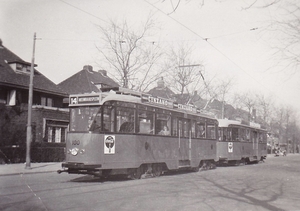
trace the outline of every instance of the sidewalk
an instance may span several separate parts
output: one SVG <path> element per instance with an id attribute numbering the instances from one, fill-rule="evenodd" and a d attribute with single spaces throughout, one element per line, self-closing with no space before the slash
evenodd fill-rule
<path id="1" fill-rule="evenodd" d="M 62 169 L 61 164 L 61 162 L 53 162 L 49 163 L 31 163 L 31 168 L 29 169 L 25 169 L 25 165 L 24 163 L 14 164 L 4 164 L 0 165 L 0 176 L 5 176 L 23 174 L 29 174 L 42 173 L 55 172 L 60 169 Z"/>

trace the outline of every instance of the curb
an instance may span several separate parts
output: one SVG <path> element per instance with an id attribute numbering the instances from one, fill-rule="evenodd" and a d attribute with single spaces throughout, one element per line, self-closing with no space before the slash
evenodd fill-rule
<path id="1" fill-rule="evenodd" d="M 46 173 L 57 172 L 57 170 L 44 170 L 46 171 L 31 172 L 22 172 L 14 173 L 10 173 L 4 174 L 6 173 L 2 174 L 0 172 L 0 177 L 3 176 L 9 176 L 22 175 L 31 174 L 35 174 Z"/>

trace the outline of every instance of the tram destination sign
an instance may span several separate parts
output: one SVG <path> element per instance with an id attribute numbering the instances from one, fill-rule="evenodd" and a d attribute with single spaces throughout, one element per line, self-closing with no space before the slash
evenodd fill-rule
<path id="1" fill-rule="evenodd" d="M 69 100 L 70 105 L 87 104 L 99 104 L 100 100 L 100 96 L 98 95 L 92 95 L 88 96 L 70 96 L 70 102 Z"/>

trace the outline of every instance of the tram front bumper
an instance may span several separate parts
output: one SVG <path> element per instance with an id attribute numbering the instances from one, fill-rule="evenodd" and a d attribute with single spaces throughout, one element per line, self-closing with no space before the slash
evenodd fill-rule
<path id="1" fill-rule="evenodd" d="M 58 170 L 57 173 L 60 173 L 58 174 L 65 172 L 71 174 L 88 174 L 97 175 L 101 172 L 100 170 L 102 166 L 102 164 L 87 165 L 83 163 L 71 162 L 65 162 L 67 163 L 62 163 L 62 166 L 63 170 Z"/>

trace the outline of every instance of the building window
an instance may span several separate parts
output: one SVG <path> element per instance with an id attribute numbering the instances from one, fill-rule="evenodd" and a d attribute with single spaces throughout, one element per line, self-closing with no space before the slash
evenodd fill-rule
<path id="1" fill-rule="evenodd" d="M 48 137 L 47 142 L 52 143 L 60 143 L 65 142 L 66 138 L 65 139 L 66 135 L 66 128 L 60 127 L 56 127 L 50 126 L 47 128 L 48 132 Z"/>
<path id="2" fill-rule="evenodd" d="M 16 105 L 16 90 L 11 90 L 8 92 L 7 99 L 7 104 L 11 106 L 12 106 Z"/>
<path id="3" fill-rule="evenodd" d="M 45 97 L 41 97 L 41 105 L 46 106 L 46 98 Z"/>
<path id="4" fill-rule="evenodd" d="M 42 97 L 41 98 L 41 105 L 44 106 L 53 107 L 53 99 L 52 98 Z"/>
<path id="5" fill-rule="evenodd" d="M 57 120 L 46 120 L 45 123 L 45 134 L 44 132 L 45 141 L 49 143 L 64 143 L 66 140 L 66 135 L 68 126 L 68 122 Z"/>
<path id="6" fill-rule="evenodd" d="M 23 65 L 18 63 L 16 63 L 16 70 L 22 71 Z"/>
<path id="7" fill-rule="evenodd" d="M 53 102 L 52 98 L 47 98 L 47 106 L 52 107 L 53 106 Z"/>

